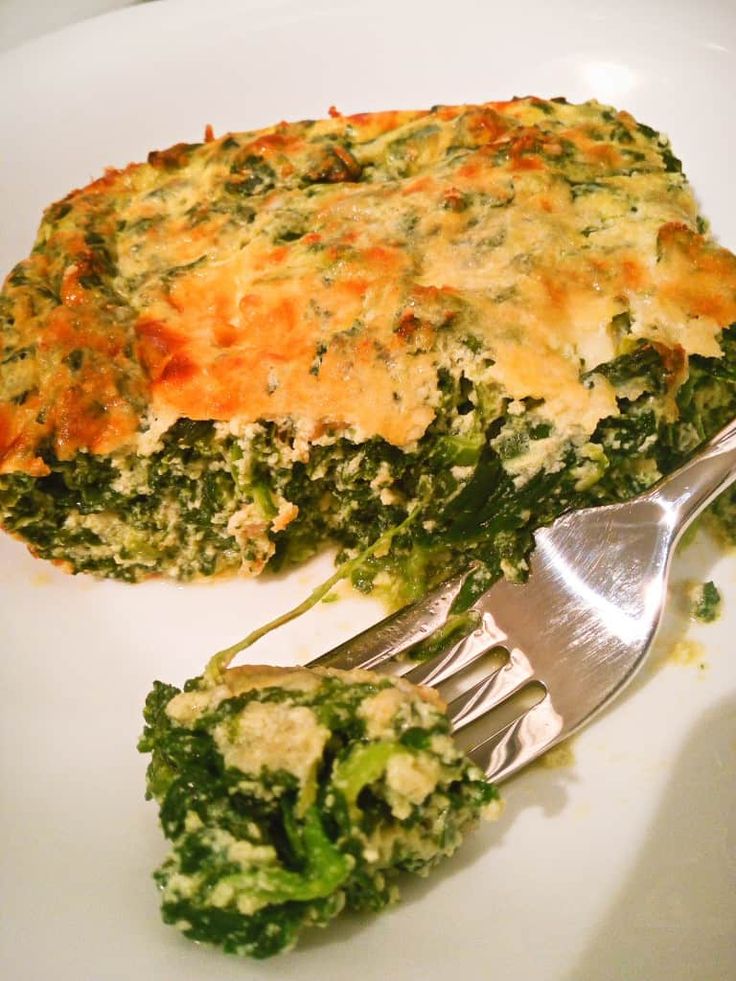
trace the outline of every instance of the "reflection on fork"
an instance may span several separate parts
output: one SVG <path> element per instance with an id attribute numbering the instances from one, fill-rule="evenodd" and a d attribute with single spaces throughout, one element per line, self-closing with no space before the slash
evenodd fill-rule
<path id="1" fill-rule="evenodd" d="M 621 691 L 642 664 L 651 646 L 662 616 L 672 551 L 684 531 L 716 496 L 736 479 L 736 420 L 723 429 L 686 464 L 645 493 L 628 502 L 569 513 L 536 534 L 528 582 L 522 585 L 500 580 L 478 598 L 468 610 L 469 631 L 459 638 L 450 632 L 445 649 L 427 661 L 411 660 L 412 650 L 439 635 L 456 607 L 467 572 L 441 585 L 420 602 L 402 610 L 312 662 L 312 666 L 375 669 L 437 688 L 448 703 L 448 714 L 461 745 L 492 780 L 502 781 L 579 728 Z"/>

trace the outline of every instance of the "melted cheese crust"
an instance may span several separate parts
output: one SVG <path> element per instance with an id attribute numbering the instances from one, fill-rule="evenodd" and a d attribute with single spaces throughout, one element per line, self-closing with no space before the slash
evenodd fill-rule
<path id="1" fill-rule="evenodd" d="M 361 441 L 376 436 L 410 449 L 431 422 L 440 401 L 438 371 L 458 364 L 474 380 L 494 383 L 505 398 L 542 400 L 559 436 L 588 436 L 601 418 L 617 412 L 613 389 L 604 378 L 586 382 L 582 375 L 620 353 L 622 313 L 628 336 L 647 338 L 679 353 L 719 354 L 719 331 L 736 319 L 736 258 L 699 231 L 696 202 L 664 139 L 626 114 L 592 103 L 577 106 L 531 98 L 502 103 L 368 114 L 293 123 L 150 154 L 148 162 L 113 171 L 47 210 L 33 253 L 8 276 L 1 299 L 6 316 L 0 350 L 0 472 L 47 473 L 39 448 L 48 444 L 60 460 L 85 452 L 146 451 L 152 419 L 158 431 L 182 417 L 248 424 L 257 420 L 290 420 L 314 441 L 327 433 Z"/>

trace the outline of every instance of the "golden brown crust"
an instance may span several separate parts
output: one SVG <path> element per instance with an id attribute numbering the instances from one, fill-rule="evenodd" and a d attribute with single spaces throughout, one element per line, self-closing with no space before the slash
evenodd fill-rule
<path id="1" fill-rule="evenodd" d="M 10 274 L 2 298 L 11 325 L 2 336 L 0 387 L 0 472 L 46 473 L 42 447 L 64 460 L 81 451 L 99 454 L 136 448 L 152 417 L 172 423 L 179 417 L 247 423 L 262 419 L 295 421 L 310 440 L 329 432 L 359 441 L 375 436 L 406 448 L 424 434 L 441 400 L 438 372 L 468 356 L 467 337 L 482 354 L 470 368 L 509 399 L 543 399 L 560 432 L 590 434 L 600 418 L 617 412 L 613 388 L 601 377 L 592 384 L 581 376 L 618 353 L 613 317 L 627 314 L 632 338 L 644 337 L 669 350 L 717 356 L 719 331 L 736 318 L 736 259 L 698 231 L 696 204 L 664 141 L 629 117 L 593 103 L 577 106 L 528 99 L 416 112 L 383 112 L 288 124 L 150 154 L 148 163 L 110 172 L 48 210 L 32 256 Z"/>

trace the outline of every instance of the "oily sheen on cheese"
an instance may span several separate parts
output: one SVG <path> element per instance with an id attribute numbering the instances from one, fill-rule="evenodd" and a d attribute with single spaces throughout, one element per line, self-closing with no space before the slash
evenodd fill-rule
<path id="1" fill-rule="evenodd" d="M 523 572 L 530 527 L 566 508 L 620 499 L 648 487 L 736 411 L 729 325 L 736 320 L 736 258 L 714 241 L 667 139 L 627 114 L 599 104 L 527 98 L 504 102 L 352 115 L 289 123 L 152 152 L 147 162 L 112 171 L 47 209 L 31 254 L 8 275 L 0 300 L 0 524 L 28 542 L 34 552 L 75 570 L 133 580 L 161 574 L 183 579 L 237 572 L 255 575 L 268 564 L 301 561 L 328 540 L 352 557 L 413 516 L 407 532 L 377 546 L 369 564 L 354 572 L 362 590 L 390 580 L 412 597 L 456 563 L 481 562 L 489 577 Z"/>

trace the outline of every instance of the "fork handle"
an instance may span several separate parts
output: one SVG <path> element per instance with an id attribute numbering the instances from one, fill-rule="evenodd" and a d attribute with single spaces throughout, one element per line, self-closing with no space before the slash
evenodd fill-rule
<path id="1" fill-rule="evenodd" d="M 683 465 L 662 480 L 642 496 L 658 505 L 668 516 L 674 541 L 678 540 L 688 527 L 716 497 L 736 480 L 736 418 L 701 447 L 699 451 Z"/>

